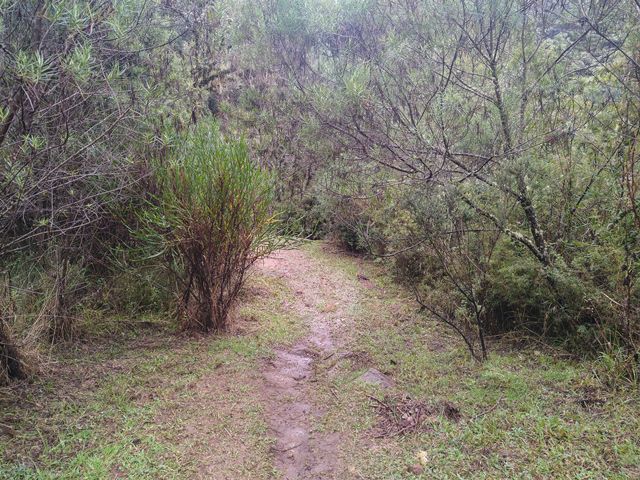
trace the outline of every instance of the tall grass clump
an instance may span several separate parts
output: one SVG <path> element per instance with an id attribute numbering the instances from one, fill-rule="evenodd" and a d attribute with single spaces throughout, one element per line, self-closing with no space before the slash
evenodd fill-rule
<path id="1" fill-rule="evenodd" d="M 182 138 L 172 147 L 167 159 L 154 166 L 157 190 L 153 203 L 143 214 L 144 233 L 148 245 L 154 246 L 156 255 L 163 255 L 174 279 L 177 291 L 178 319 L 186 330 L 215 331 L 225 329 L 230 309 L 244 282 L 247 271 L 255 261 L 273 251 L 278 243 L 278 221 L 272 211 L 273 183 L 269 174 L 250 158 L 244 141 L 224 139 L 215 125 L 204 125 Z"/>

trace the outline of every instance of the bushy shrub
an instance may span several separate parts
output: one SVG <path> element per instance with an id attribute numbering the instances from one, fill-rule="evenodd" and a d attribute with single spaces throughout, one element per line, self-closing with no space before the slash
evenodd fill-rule
<path id="1" fill-rule="evenodd" d="M 134 258 L 126 264 L 118 264 L 109 276 L 100 280 L 98 295 L 93 300 L 94 306 L 114 312 L 134 315 L 142 313 L 165 312 L 169 310 L 173 304 L 171 293 L 173 286 L 170 276 L 166 275 L 164 269 L 155 262 L 146 261 L 138 262 Z"/>
<path id="2" fill-rule="evenodd" d="M 331 224 L 331 232 L 336 241 L 349 252 L 362 254 L 371 252 L 373 247 L 373 241 L 371 233 L 372 220 L 365 203 L 352 198 L 341 198 L 335 202 Z"/>
<path id="3" fill-rule="evenodd" d="M 329 232 L 329 221 L 330 213 L 325 202 L 315 194 L 309 194 L 300 200 L 294 201 L 291 199 L 285 202 L 281 202 L 279 206 L 282 212 L 281 219 L 284 228 L 288 234 L 295 237 L 311 239 L 319 239 L 324 237 Z"/>
<path id="4" fill-rule="evenodd" d="M 78 303 L 83 300 L 89 290 L 88 286 L 95 279 L 90 276 L 83 257 L 73 257 L 59 245 L 50 245 L 47 249 L 33 252 L 20 252 L 5 261 L 3 279 L 6 283 L 6 295 L 13 308 L 13 327 L 19 335 L 27 335 L 31 343 L 42 340 L 51 343 L 71 339 L 77 331 L 75 323 Z"/>
<path id="5" fill-rule="evenodd" d="M 156 255 L 163 255 L 178 287 L 178 314 L 184 328 L 204 331 L 219 330 L 225 328 L 229 311 L 243 284 L 248 269 L 256 260 L 272 251 L 278 243 L 277 220 L 271 209 L 273 182 L 269 175 L 250 159 L 244 142 L 224 139 L 215 125 L 203 125 L 173 145 L 169 159 L 157 164 L 155 172 L 159 192 L 154 202 L 143 214 L 143 237 L 148 245 L 156 249 Z"/>
<path id="6" fill-rule="evenodd" d="M 495 335 L 516 331 L 543 336 L 573 351 L 592 352 L 610 351 L 633 340 L 633 335 L 624 324 L 624 304 L 613 299 L 621 297 L 625 265 L 624 252 L 603 235 L 601 245 L 577 242 L 562 246 L 562 255 L 554 256 L 552 264 L 545 267 L 521 245 L 502 233 L 462 202 L 450 190 L 434 188 L 426 192 L 410 187 L 393 186 L 385 189 L 384 194 L 365 200 L 341 201 L 342 208 L 334 208 L 332 220 L 342 244 L 353 250 L 365 245 L 373 255 L 381 255 L 399 280 L 409 286 L 431 310 L 457 326 L 473 347 L 477 329 L 482 328 L 486 335 Z M 630 296 L 631 304 L 637 304 L 638 288 L 632 285 Z"/>
<path id="7" fill-rule="evenodd" d="M 615 305 L 607 299 L 607 291 L 612 288 L 611 279 L 603 283 L 602 278 L 596 271 L 620 269 L 613 258 L 609 257 L 606 265 L 588 267 L 584 264 L 604 257 L 600 254 L 587 256 L 592 260 L 586 260 L 587 253 L 574 253 L 574 262 L 571 268 L 561 259 L 556 259 L 553 266 L 546 269 L 510 241 L 503 240 L 494 257 L 488 277 L 488 293 L 486 303 L 488 314 L 488 328 L 493 334 L 523 329 L 560 341 L 572 350 L 593 351 L 601 350 L 605 343 L 618 343 L 614 339 L 625 335 L 619 322 L 620 313 L 615 311 Z"/>

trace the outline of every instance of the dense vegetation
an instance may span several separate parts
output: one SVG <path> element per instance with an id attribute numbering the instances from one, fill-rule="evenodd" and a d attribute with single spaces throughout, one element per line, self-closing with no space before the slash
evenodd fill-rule
<path id="1" fill-rule="evenodd" d="M 640 478 L 639 396 L 640 355 L 640 0 L 0 0 L 0 478 L 277 478 L 287 460 L 301 473 L 336 478 Z M 258 261 L 295 241 L 305 245 Z"/>
<path id="2" fill-rule="evenodd" d="M 351 0 L 347 1 L 141 0 L 2 0 L 0 30 L 0 189 L 0 254 L 3 276 L 0 324 L 0 364 L 3 381 L 29 374 L 41 345 L 74 339 L 77 320 L 87 310 L 119 312 L 171 311 L 182 327 L 206 331 L 222 329 L 249 266 L 278 245 L 280 235 L 337 238 L 346 248 L 381 260 L 411 289 L 429 318 L 442 321 L 463 337 L 473 357 L 486 360 L 492 336 L 509 332 L 536 336 L 582 355 L 600 355 L 628 380 L 638 376 L 640 229 L 638 137 L 640 128 L 640 5 L 637 0 L 479 1 Z"/>
<path id="3" fill-rule="evenodd" d="M 278 2 L 255 8 L 253 16 L 264 22 L 249 28 L 248 40 L 267 43 L 271 55 L 260 71 L 252 64 L 256 86 L 243 92 L 244 98 L 259 98 L 251 128 L 287 186 L 283 195 L 292 218 L 303 218 L 297 226 L 308 235 L 335 234 L 348 249 L 385 259 L 414 291 L 422 308 L 463 336 L 474 358 L 487 358 L 487 336 L 517 331 L 560 343 L 573 352 L 603 355 L 630 378 L 638 377 L 638 327 L 640 291 L 637 280 L 640 255 L 637 145 L 639 121 L 640 77 L 638 28 L 640 5 L 626 1 L 561 1 L 527 2 L 499 1 L 419 2 Z M 282 124 L 296 150 L 289 155 L 291 165 L 277 163 L 286 153 L 273 149 L 271 142 L 281 145 Z M 279 81 L 264 78 L 265 72 L 278 64 Z M 271 95 L 281 99 L 273 120 L 265 113 L 273 111 Z M 273 137 L 262 134 L 270 126 Z"/>
<path id="4" fill-rule="evenodd" d="M 224 328 L 230 302 L 235 298 L 250 264 L 270 249 L 275 225 L 271 208 L 270 177 L 251 158 L 239 138 L 226 139 L 213 127 L 217 86 L 228 70 L 222 64 L 228 33 L 224 28 L 224 11 L 211 2 L 65 1 L 1 1 L 1 72 L 0 138 L 1 172 L 0 254 L 3 264 L 3 293 L 0 323 L 0 374 L 5 378 L 23 377 L 33 367 L 40 345 L 74 338 L 76 320 L 88 308 L 120 310 L 173 309 L 182 323 L 201 330 Z"/>

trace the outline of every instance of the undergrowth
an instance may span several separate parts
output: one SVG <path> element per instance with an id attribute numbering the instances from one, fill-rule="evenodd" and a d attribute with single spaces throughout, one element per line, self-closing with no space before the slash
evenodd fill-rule
<path id="1" fill-rule="evenodd" d="M 355 478 L 388 480 L 394 479 L 468 478 L 487 479 L 501 478 L 630 479 L 640 476 L 640 420 L 637 416 L 638 398 L 636 388 L 621 379 L 613 389 L 603 375 L 601 360 L 579 360 L 532 340 L 508 338 L 492 339 L 489 359 L 483 365 L 472 361 L 462 342 L 437 322 L 420 314 L 410 295 L 401 288 L 377 265 L 350 256 L 333 254 L 315 245 L 311 250 L 318 259 L 355 277 L 359 273 L 372 280 L 376 288 L 362 289 L 357 305 L 355 333 L 349 349 L 368 362 L 345 360 L 335 377 L 326 379 L 325 399 L 330 406 L 323 428 L 350 433 L 351 437 L 342 454 Z M 383 399 L 390 391 L 360 382 L 358 377 L 369 368 L 376 368 L 394 380 L 392 391 L 434 405 L 445 402 L 459 410 L 461 417 L 458 423 L 438 415 L 417 433 L 374 439 L 379 418 L 376 412 L 379 405 L 370 398 Z"/>
<path id="2" fill-rule="evenodd" d="M 152 315 L 128 320 L 101 312 L 87 312 L 82 321 L 84 334 L 74 347 L 52 350 L 40 376 L 29 383 L 25 382 L 0 390 L 0 479 L 97 479 L 110 478 L 187 479 L 202 470 L 201 460 L 208 460 L 232 477 L 242 471 L 247 478 L 271 478 L 272 470 L 261 407 L 252 400 L 255 386 L 247 376 L 270 351 L 274 344 L 292 342 L 302 331 L 295 316 L 286 310 L 282 299 L 291 294 L 283 282 L 253 274 L 234 315 L 234 332 L 216 337 L 178 336 L 170 329 L 175 328 L 167 318 Z M 197 444 L 198 436 L 188 428 L 202 424 L 203 419 L 220 430 L 212 453 Z M 232 451 L 240 442 L 252 450 L 247 458 L 225 463 L 224 451 Z M 243 405 L 245 415 L 232 428 L 210 420 L 228 417 L 238 405 Z M 211 385 L 224 385 L 227 390 L 207 392 Z"/>

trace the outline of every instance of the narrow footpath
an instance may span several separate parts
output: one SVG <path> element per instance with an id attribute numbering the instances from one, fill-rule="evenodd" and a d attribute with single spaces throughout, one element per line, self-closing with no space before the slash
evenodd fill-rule
<path id="1" fill-rule="evenodd" d="M 275 349 L 274 358 L 266 362 L 263 371 L 264 383 L 263 394 L 272 435 L 277 439 L 274 452 L 276 465 L 286 480 L 342 478 L 338 452 L 341 441 L 340 434 L 317 431 L 314 426 L 319 424 L 326 411 L 317 401 L 318 395 L 315 390 L 319 384 L 316 380 L 314 367 L 317 362 L 338 355 L 349 328 L 349 307 L 356 301 L 359 291 L 355 280 L 343 278 L 342 272 L 326 269 L 302 250 L 279 251 L 262 262 L 258 268 L 266 275 L 271 275 L 284 279 L 295 293 L 292 308 L 304 321 L 308 329 L 308 335 L 289 348 Z"/>

